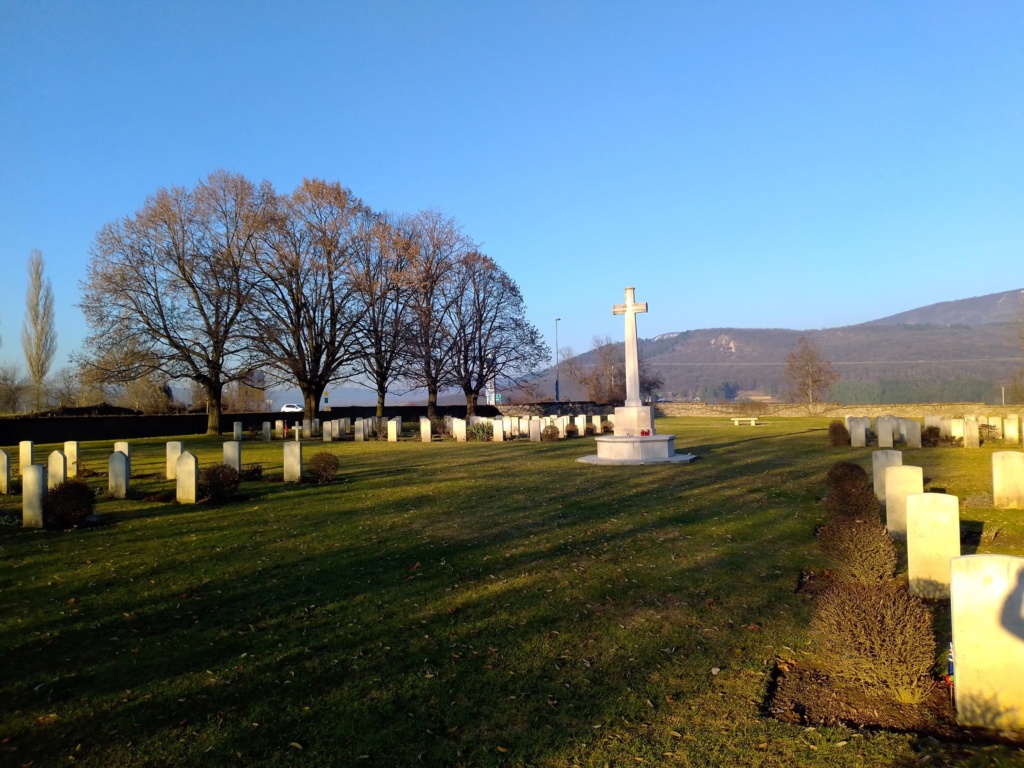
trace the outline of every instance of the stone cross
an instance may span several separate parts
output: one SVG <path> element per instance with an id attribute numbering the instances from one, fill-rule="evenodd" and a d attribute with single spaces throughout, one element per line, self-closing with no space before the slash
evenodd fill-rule
<path id="1" fill-rule="evenodd" d="M 625 315 L 625 352 L 626 394 L 625 407 L 641 406 L 639 376 L 638 347 L 637 341 L 636 314 L 648 312 L 647 302 L 635 303 L 634 288 L 628 286 L 625 290 L 625 303 L 613 306 L 613 315 Z"/>

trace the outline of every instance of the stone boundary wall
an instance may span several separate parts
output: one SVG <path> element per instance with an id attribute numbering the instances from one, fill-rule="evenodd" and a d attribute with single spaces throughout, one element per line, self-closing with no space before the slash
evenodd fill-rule
<path id="1" fill-rule="evenodd" d="M 598 404 L 592 401 L 546 401 L 544 402 L 501 405 L 497 407 L 502 417 L 513 417 L 524 418 L 533 416 L 570 415 L 606 415 L 614 413 L 614 406 Z"/>
<path id="2" fill-rule="evenodd" d="M 840 419 L 848 415 L 874 417 L 888 415 L 904 418 L 921 418 L 928 413 L 946 416 L 961 416 L 965 414 L 990 415 L 1004 417 L 1011 414 L 1024 414 L 1024 405 L 996 406 L 978 402 L 963 403 L 874 404 L 866 405 L 840 405 L 832 403 L 818 404 L 752 403 L 716 404 L 700 403 L 655 403 L 656 415 L 660 417 L 731 417 L 738 416 L 815 417 Z"/>

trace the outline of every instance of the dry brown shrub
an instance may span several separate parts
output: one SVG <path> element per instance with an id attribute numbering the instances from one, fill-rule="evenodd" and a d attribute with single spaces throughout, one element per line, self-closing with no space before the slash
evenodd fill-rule
<path id="1" fill-rule="evenodd" d="M 841 581 L 820 597 L 811 621 L 811 633 L 816 660 L 822 670 L 832 678 L 860 686 L 866 692 L 886 696 L 899 703 L 912 704 L 922 702 L 933 685 L 929 673 L 934 662 L 936 646 L 929 613 L 923 602 L 910 594 L 903 586 L 894 582 L 871 584 Z"/>
<path id="2" fill-rule="evenodd" d="M 842 489 L 850 487 L 866 486 L 870 485 L 867 473 L 860 465 L 846 461 L 840 461 L 832 465 L 826 473 L 825 478 L 826 485 L 830 490 Z"/>
<path id="3" fill-rule="evenodd" d="M 843 421 L 839 420 L 833 420 L 828 427 L 828 433 L 829 445 L 833 447 L 850 447 L 850 434 Z"/>
<path id="4" fill-rule="evenodd" d="M 897 565 L 897 550 L 886 528 L 877 522 L 840 517 L 833 520 L 819 530 L 819 545 L 837 572 L 842 578 L 863 583 L 878 583 L 892 579 Z"/>

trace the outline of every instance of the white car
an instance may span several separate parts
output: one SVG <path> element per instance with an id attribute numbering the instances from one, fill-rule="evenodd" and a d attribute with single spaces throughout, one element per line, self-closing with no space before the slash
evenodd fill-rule
<path id="1" fill-rule="evenodd" d="M 305 410 L 302 406 L 295 404 L 284 404 L 280 409 L 281 412 L 302 412 Z"/>

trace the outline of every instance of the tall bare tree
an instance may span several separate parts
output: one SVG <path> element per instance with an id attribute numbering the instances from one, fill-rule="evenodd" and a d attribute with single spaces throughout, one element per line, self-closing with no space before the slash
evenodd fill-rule
<path id="1" fill-rule="evenodd" d="M 590 357 L 576 355 L 571 347 L 562 347 L 560 357 L 567 370 L 569 377 L 586 390 L 588 399 L 594 402 L 607 404 L 624 402 L 626 397 L 624 346 L 621 342 L 614 342 L 608 335 L 593 337 Z M 646 400 L 651 398 L 664 384 L 662 377 L 653 370 L 641 353 L 638 358 L 641 397 Z"/>
<path id="2" fill-rule="evenodd" d="M 401 378 L 406 369 L 410 343 L 410 306 L 411 292 L 404 274 L 409 262 L 409 253 L 412 246 L 408 231 L 401 223 L 380 216 L 374 230 L 374 236 L 366 241 L 360 251 L 357 268 L 353 278 L 360 310 L 356 337 L 359 353 L 355 361 L 355 370 L 374 386 L 377 396 L 376 417 L 382 418 L 386 395 L 392 385 Z"/>
<path id="3" fill-rule="evenodd" d="M 840 377 L 829 361 L 823 357 L 819 347 L 802 335 L 798 340 L 796 347 L 787 353 L 784 377 L 788 390 L 794 400 L 801 401 L 813 404 L 822 400 Z"/>
<path id="4" fill-rule="evenodd" d="M 43 385 L 56 351 L 57 338 L 55 325 L 54 302 L 51 283 L 44 275 L 44 263 L 42 253 L 37 250 L 32 250 L 29 261 L 29 283 L 26 295 L 26 309 L 21 336 L 22 346 L 33 388 L 34 409 L 39 410 L 42 405 Z"/>
<path id="5" fill-rule="evenodd" d="M 331 381 L 337 379 L 344 368 L 354 362 L 358 349 L 355 337 L 362 307 L 356 293 L 357 258 L 365 241 L 372 240 L 373 217 L 368 208 L 345 187 L 318 179 L 306 179 L 289 195 L 276 196 L 263 248 L 255 253 L 251 266 L 257 290 L 248 308 L 247 338 L 282 380 L 294 381 L 302 391 L 306 418 L 315 418 L 321 397 Z"/>
<path id="6" fill-rule="evenodd" d="M 80 306 L 93 332 L 85 340 L 85 354 L 79 358 L 104 375 L 108 381 L 123 383 L 159 371 L 171 379 L 186 378 L 201 384 L 207 396 L 208 434 L 219 433 L 223 387 L 259 366 L 258 354 L 240 332 L 240 318 L 254 288 L 247 269 L 262 241 L 273 191 L 267 182 L 257 186 L 243 176 L 220 170 L 192 188 L 159 189 L 134 216 L 104 225 L 93 246 Z"/>
<path id="7" fill-rule="evenodd" d="M 453 351 L 450 381 L 461 389 L 466 399 L 467 415 L 474 413 L 479 393 L 491 382 L 498 384 L 517 380 L 535 371 L 540 364 L 550 358 L 550 350 L 544 342 L 538 329 L 526 320 L 524 301 L 518 285 L 490 258 L 477 252 L 471 252 L 459 260 L 456 268 L 455 285 L 459 297 L 451 312 L 450 329 Z"/>
<path id="8" fill-rule="evenodd" d="M 410 291 L 409 306 L 409 354 L 406 378 L 413 384 L 427 389 L 427 416 L 435 418 L 438 395 L 446 374 L 450 369 L 454 349 L 449 324 L 452 310 L 459 297 L 454 276 L 457 263 L 475 246 L 454 220 L 434 209 L 417 213 L 407 224 L 412 242 L 404 275 Z"/>

